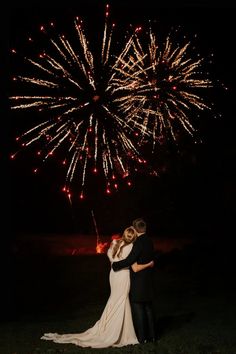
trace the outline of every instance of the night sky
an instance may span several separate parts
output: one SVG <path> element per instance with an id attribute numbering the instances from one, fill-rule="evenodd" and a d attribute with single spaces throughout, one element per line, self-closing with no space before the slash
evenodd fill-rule
<path id="1" fill-rule="evenodd" d="M 98 27 L 102 30 L 104 6 L 102 1 L 80 1 L 77 7 L 13 6 L 7 11 L 5 32 L 6 36 L 5 75 L 5 112 L 2 116 L 3 129 L 4 173 L 6 180 L 3 186 L 4 200 L 4 219 L 13 235 L 19 233 L 73 233 L 90 234 L 95 232 L 91 214 L 93 209 L 100 234 L 107 235 L 122 231 L 134 218 L 142 216 L 147 219 L 150 233 L 155 236 L 168 236 L 179 237 L 186 236 L 230 238 L 234 229 L 236 188 L 234 171 L 236 146 L 235 139 L 235 56 L 232 52 L 235 48 L 235 9 L 227 3 L 221 6 L 204 3 L 178 2 L 180 6 L 174 6 L 167 2 L 163 6 L 151 4 L 153 0 L 138 5 L 133 1 L 119 1 L 111 3 L 111 16 L 118 25 L 124 28 L 131 23 L 135 25 L 145 24 L 148 19 L 157 20 L 160 34 L 164 36 L 170 28 L 180 26 L 182 32 L 190 39 L 197 35 L 195 42 L 200 54 L 208 57 L 214 52 L 210 73 L 214 80 L 218 79 L 229 89 L 226 91 L 219 87 L 212 90 L 209 97 L 215 104 L 215 112 L 222 116 L 215 118 L 208 111 L 201 114 L 199 125 L 203 144 L 195 144 L 189 139 L 183 139 L 177 148 L 169 146 L 161 150 L 157 162 L 162 168 L 160 175 L 156 177 L 138 175 L 134 177 L 132 189 L 125 188 L 110 196 L 106 195 L 100 185 L 91 185 L 89 194 L 85 201 L 73 200 L 72 206 L 60 189 L 63 184 L 64 172 L 55 161 L 46 164 L 37 176 L 33 175 L 35 149 L 29 149 L 14 161 L 9 161 L 9 156 L 16 148 L 15 137 L 24 129 L 31 126 L 30 115 L 10 111 L 7 98 L 11 93 L 11 78 L 15 69 L 20 73 L 20 68 L 16 64 L 17 58 L 13 62 L 9 52 L 12 47 L 25 49 L 24 40 L 33 33 L 37 32 L 40 25 L 53 21 L 60 23 L 66 28 L 73 26 L 73 18 L 77 15 L 81 15 L 90 34 L 94 34 Z"/>

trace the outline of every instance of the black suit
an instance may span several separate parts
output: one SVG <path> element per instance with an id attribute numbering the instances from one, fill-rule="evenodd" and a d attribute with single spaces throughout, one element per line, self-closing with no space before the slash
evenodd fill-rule
<path id="1" fill-rule="evenodd" d="M 144 342 L 145 340 L 154 339 L 155 335 L 154 326 L 154 320 L 152 308 L 153 290 L 152 269 L 148 268 L 139 272 L 134 273 L 131 267 L 130 269 L 131 284 L 130 287 L 130 298 L 133 320 L 135 329 L 139 342 Z M 132 250 L 126 259 L 117 262 L 113 262 L 112 267 L 114 271 L 120 270 L 120 269 L 131 266 L 135 261 L 139 264 L 144 264 L 149 262 L 154 259 L 154 247 L 151 238 L 144 234 L 138 237 L 133 246 Z"/>

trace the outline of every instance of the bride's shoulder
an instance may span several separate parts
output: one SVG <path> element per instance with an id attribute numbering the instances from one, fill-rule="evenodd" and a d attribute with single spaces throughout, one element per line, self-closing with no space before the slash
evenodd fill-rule
<path id="1" fill-rule="evenodd" d="M 114 246 L 118 243 L 120 243 L 120 239 L 114 239 L 111 241 L 111 245 Z"/>
<path id="2" fill-rule="evenodd" d="M 117 243 L 118 240 L 116 239 L 112 239 L 110 243 L 110 248 L 114 247 Z"/>

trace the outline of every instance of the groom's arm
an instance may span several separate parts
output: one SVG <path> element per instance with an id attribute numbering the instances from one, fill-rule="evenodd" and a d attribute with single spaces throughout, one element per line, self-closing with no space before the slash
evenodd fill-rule
<path id="1" fill-rule="evenodd" d="M 114 271 L 121 270 L 119 269 L 125 268 L 130 266 L 135 262 L 136 262 L 140 253 L 140 247 L 138 247 L 138 244 L 135 244 L 132 249 L 129 255 L 123 260 L 115 262 L 113 262 L 112 267 Z"/>

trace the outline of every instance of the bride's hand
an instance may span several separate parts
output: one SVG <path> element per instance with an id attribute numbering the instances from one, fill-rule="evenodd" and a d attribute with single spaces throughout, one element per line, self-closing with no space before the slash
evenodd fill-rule
<path id="1" fill-rule="evenodd" d="M 132 264 L 132 270 L 135 272 L 139 271 L 138 270 L 138 266 L 137 262 L 136 262 Z"/>
<path id="2" fill-rule="evenodd" d="M 149 263 L 149 267 L 153 268 L 155 264 L 153 260 Z"/>

